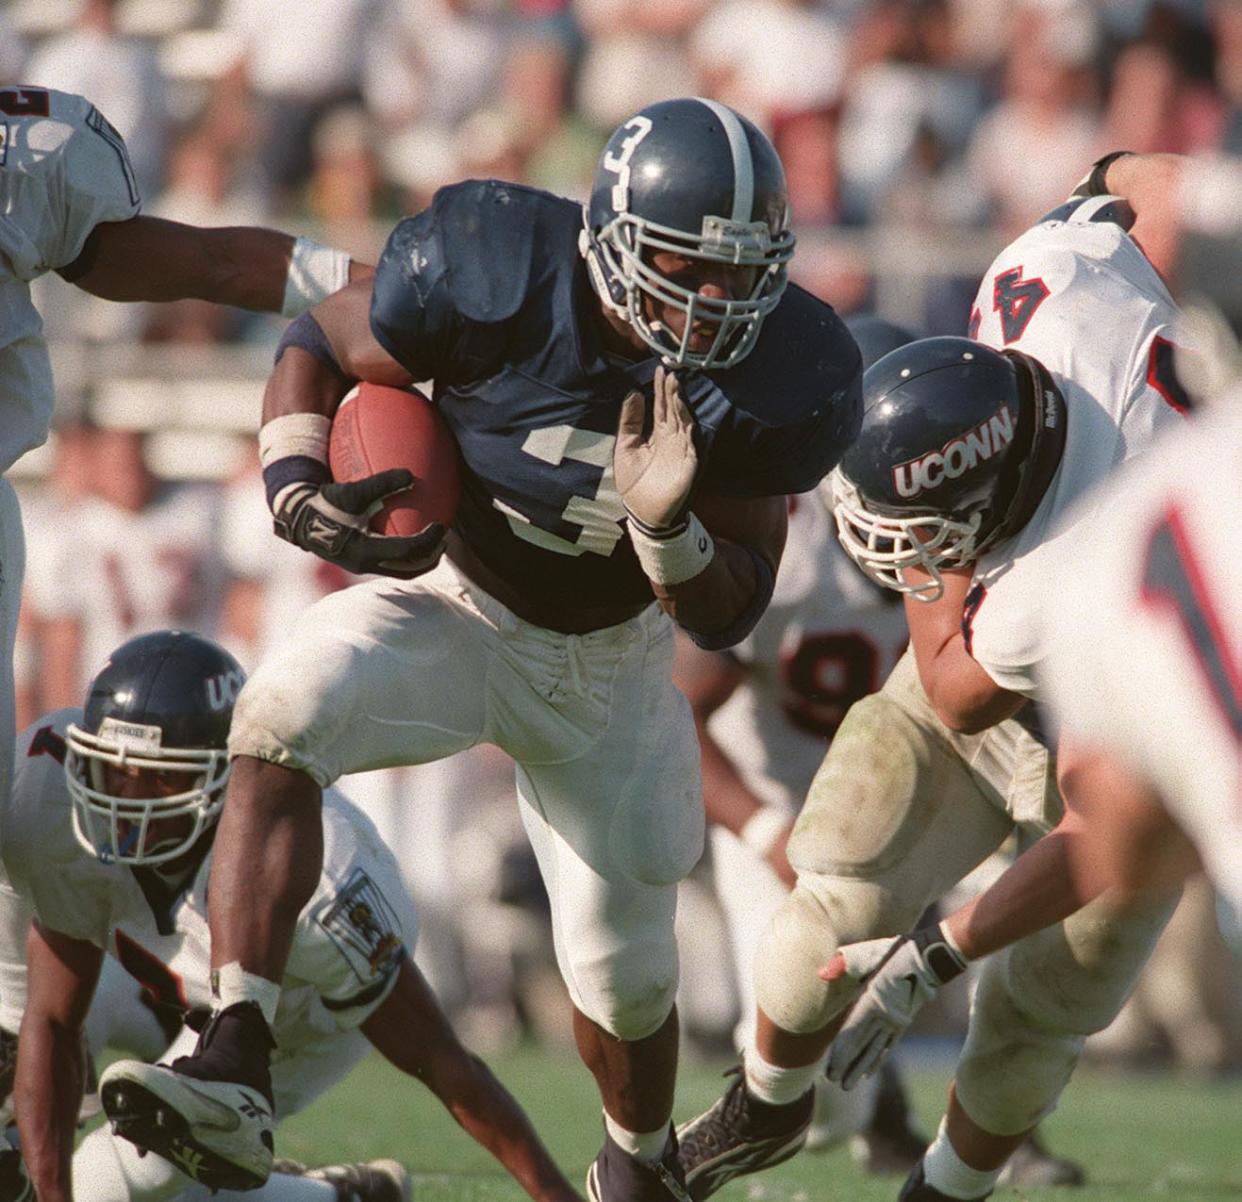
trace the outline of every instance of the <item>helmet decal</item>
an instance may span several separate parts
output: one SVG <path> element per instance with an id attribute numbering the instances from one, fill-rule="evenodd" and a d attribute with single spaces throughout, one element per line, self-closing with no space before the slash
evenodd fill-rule
<path id="1" fill-rule="evenodd" d="M 904 498 L 912 498 L 949 480 L 956 479 L 977 466 L 980 460 L 987 461 L 1004 450 L 1014 439 L 1013 415 L 1007 406 L 1002 405 L 995 414 L 945 444 L 942 448 L 893 466 L 893 483 L 897 494 Z"/>
<path id="2" fill-rule="evenodd" d="M 612 209 L 618 213 L 625 212 L 629 206 L 630 160 L 636 148 L 652 129 L 652 122 L 648 118 L 639 113 L 620 127 L 624 130 L 632 130 L 629 136 L 622 140 L 619 151 L 605 153 L 601 166 L 603 170 L 615 172 L 618 178 L 612 189 Z"/>

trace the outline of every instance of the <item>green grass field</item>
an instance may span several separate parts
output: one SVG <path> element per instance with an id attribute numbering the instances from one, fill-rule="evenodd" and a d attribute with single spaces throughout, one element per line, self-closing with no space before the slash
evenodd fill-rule
<path id="1" fill-rule="evenodd" d="M 1219 1085 L 1186 1084 L 1165 1077 L 1118 1075 L 1084 1071 L 1074 1081 L 1045 1132 L 1058 1152 L 1078 1158 L 1089 1168 L 1090 1185 L 1079 1191 L 996 1192 L 997 1202 L 1018 1198 L 1113 1202 L 1153 1198 L 1182 1202 L 1213 1202 L 1242 1196 L 1242 1081 Z M 430 1094 L 373 1056 L 339 1087 L 279 1128 L 276 1154 L 316 1163 L 390 1156 L 402 1161 L 414 1175 L 418 1202 L 505 1202 L 525 1196 L 452 1121 Z M 491 1059 L 492 1067 L 527 1109 L 561 1166 L 578 1186 L 601 1140 L 598 1101 L 586 1071 L 564 1055 L 530 1050 Z M 716 1196 L 727 1202 L 893 1202 L 900 1182 L 863 1177 L 843 1150 L 824 1154 L 805 1154 L 765 1174 L 735 1183 Z M 721 1087 L 720 1069 L 690 1065 L 682 1070 L 677 1110 L 679 1121 L 699 1111 L 715 1099 Z M 910 1073 L 917 1111 L 926 1131 L 935 1130 L 948 1072 L 924 1069 Z"/>

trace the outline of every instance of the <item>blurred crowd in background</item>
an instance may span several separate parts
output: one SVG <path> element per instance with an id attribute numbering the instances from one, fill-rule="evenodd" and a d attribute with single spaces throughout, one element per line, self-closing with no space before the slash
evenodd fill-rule
<path id="1" fill-rule="evenodd" d="M 0 9 L 0 84 L 31 83 L 86 94 L 126 137 L 149 213 L 204 225 L 263 224 L 307 234 L 373 261 L 394 221 L 424 206 L 438 186 L 464 177 L 500 177 L 583 198 L 607 133 L 642 105 L 671 95 L 710 95 L 740 109 L 770 133 L 785 163 L 798 248 L 792 276 L 846 314 L 874 310 L 923 334 L 962 333 L 979 275 L 1003 244 L 1058 203 L 1097 155 L 1114 148 L 1221 156 L 1242 154 L 1242 0 L 280 0 L 8 0 Z M 110 306 L 46 277 L 35 297 L 47 323 L 61 397 L 53 441 L 17 466 L 30 547 L 19 659 L 20 722 L 79 700 L 110 648 L 145 629 L 179 625 L 218 637 L 252 666 L 271 637 L 316 597 L 350 582 L 339 570 L 272 537 L 251 437 L 279 320 L 199 304 Z M 539 882 L 512 804 L 511 767 L 486 748 L 451 762 L 346 781 L 395 845 L 423 911 L 420 957 L 469 1037 L 481 1046 L 567 1031 Z M 1188 936 L 1172 927 L 1157 979 L 1099 1043 L 1102 1054 L 1220 1073 L 1242 1064 L 1235 970 L 1215 951 L 1211 896 L 1197 892 L 1185 908 Z M 687 987 L 682 1009 L 692 1047 L 727 1043 L 736 1014 L 721 926 L 709 889 L 689 881 L 682 910 Z M 1211 298 L 1235 326 L 1242 325 L 1242 269 L 1237 240 L 1205 223 L 1185 237 L 1182 289 Z M 961 1026 L 962 994 L 928 1024 L 950 1034 Z"/>

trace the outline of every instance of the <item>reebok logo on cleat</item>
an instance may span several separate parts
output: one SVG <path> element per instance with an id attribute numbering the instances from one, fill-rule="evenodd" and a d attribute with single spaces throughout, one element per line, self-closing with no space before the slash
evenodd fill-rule
<path id="1" fill-rule="evenodd" d="M 272 1113 L 252 1096 L 239 1090 L 243 1101 L 237 1108 L 240 1112 L 250 1118 L 270 1118 Z"/>

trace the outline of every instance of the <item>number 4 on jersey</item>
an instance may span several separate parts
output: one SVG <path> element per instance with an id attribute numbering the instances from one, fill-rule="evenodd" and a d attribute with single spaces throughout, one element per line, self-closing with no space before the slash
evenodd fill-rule
<path id="1" fill-rule="evenodd" d="M 1021 338 L 1038 308 L 1049 295 L 1049 290 L 1041 278 L 1023 279 L 1021 266 L 1000 273 L 994 278 L 993 307 L 1000 317 L 1004 344 L 1008 345 Z"/>

